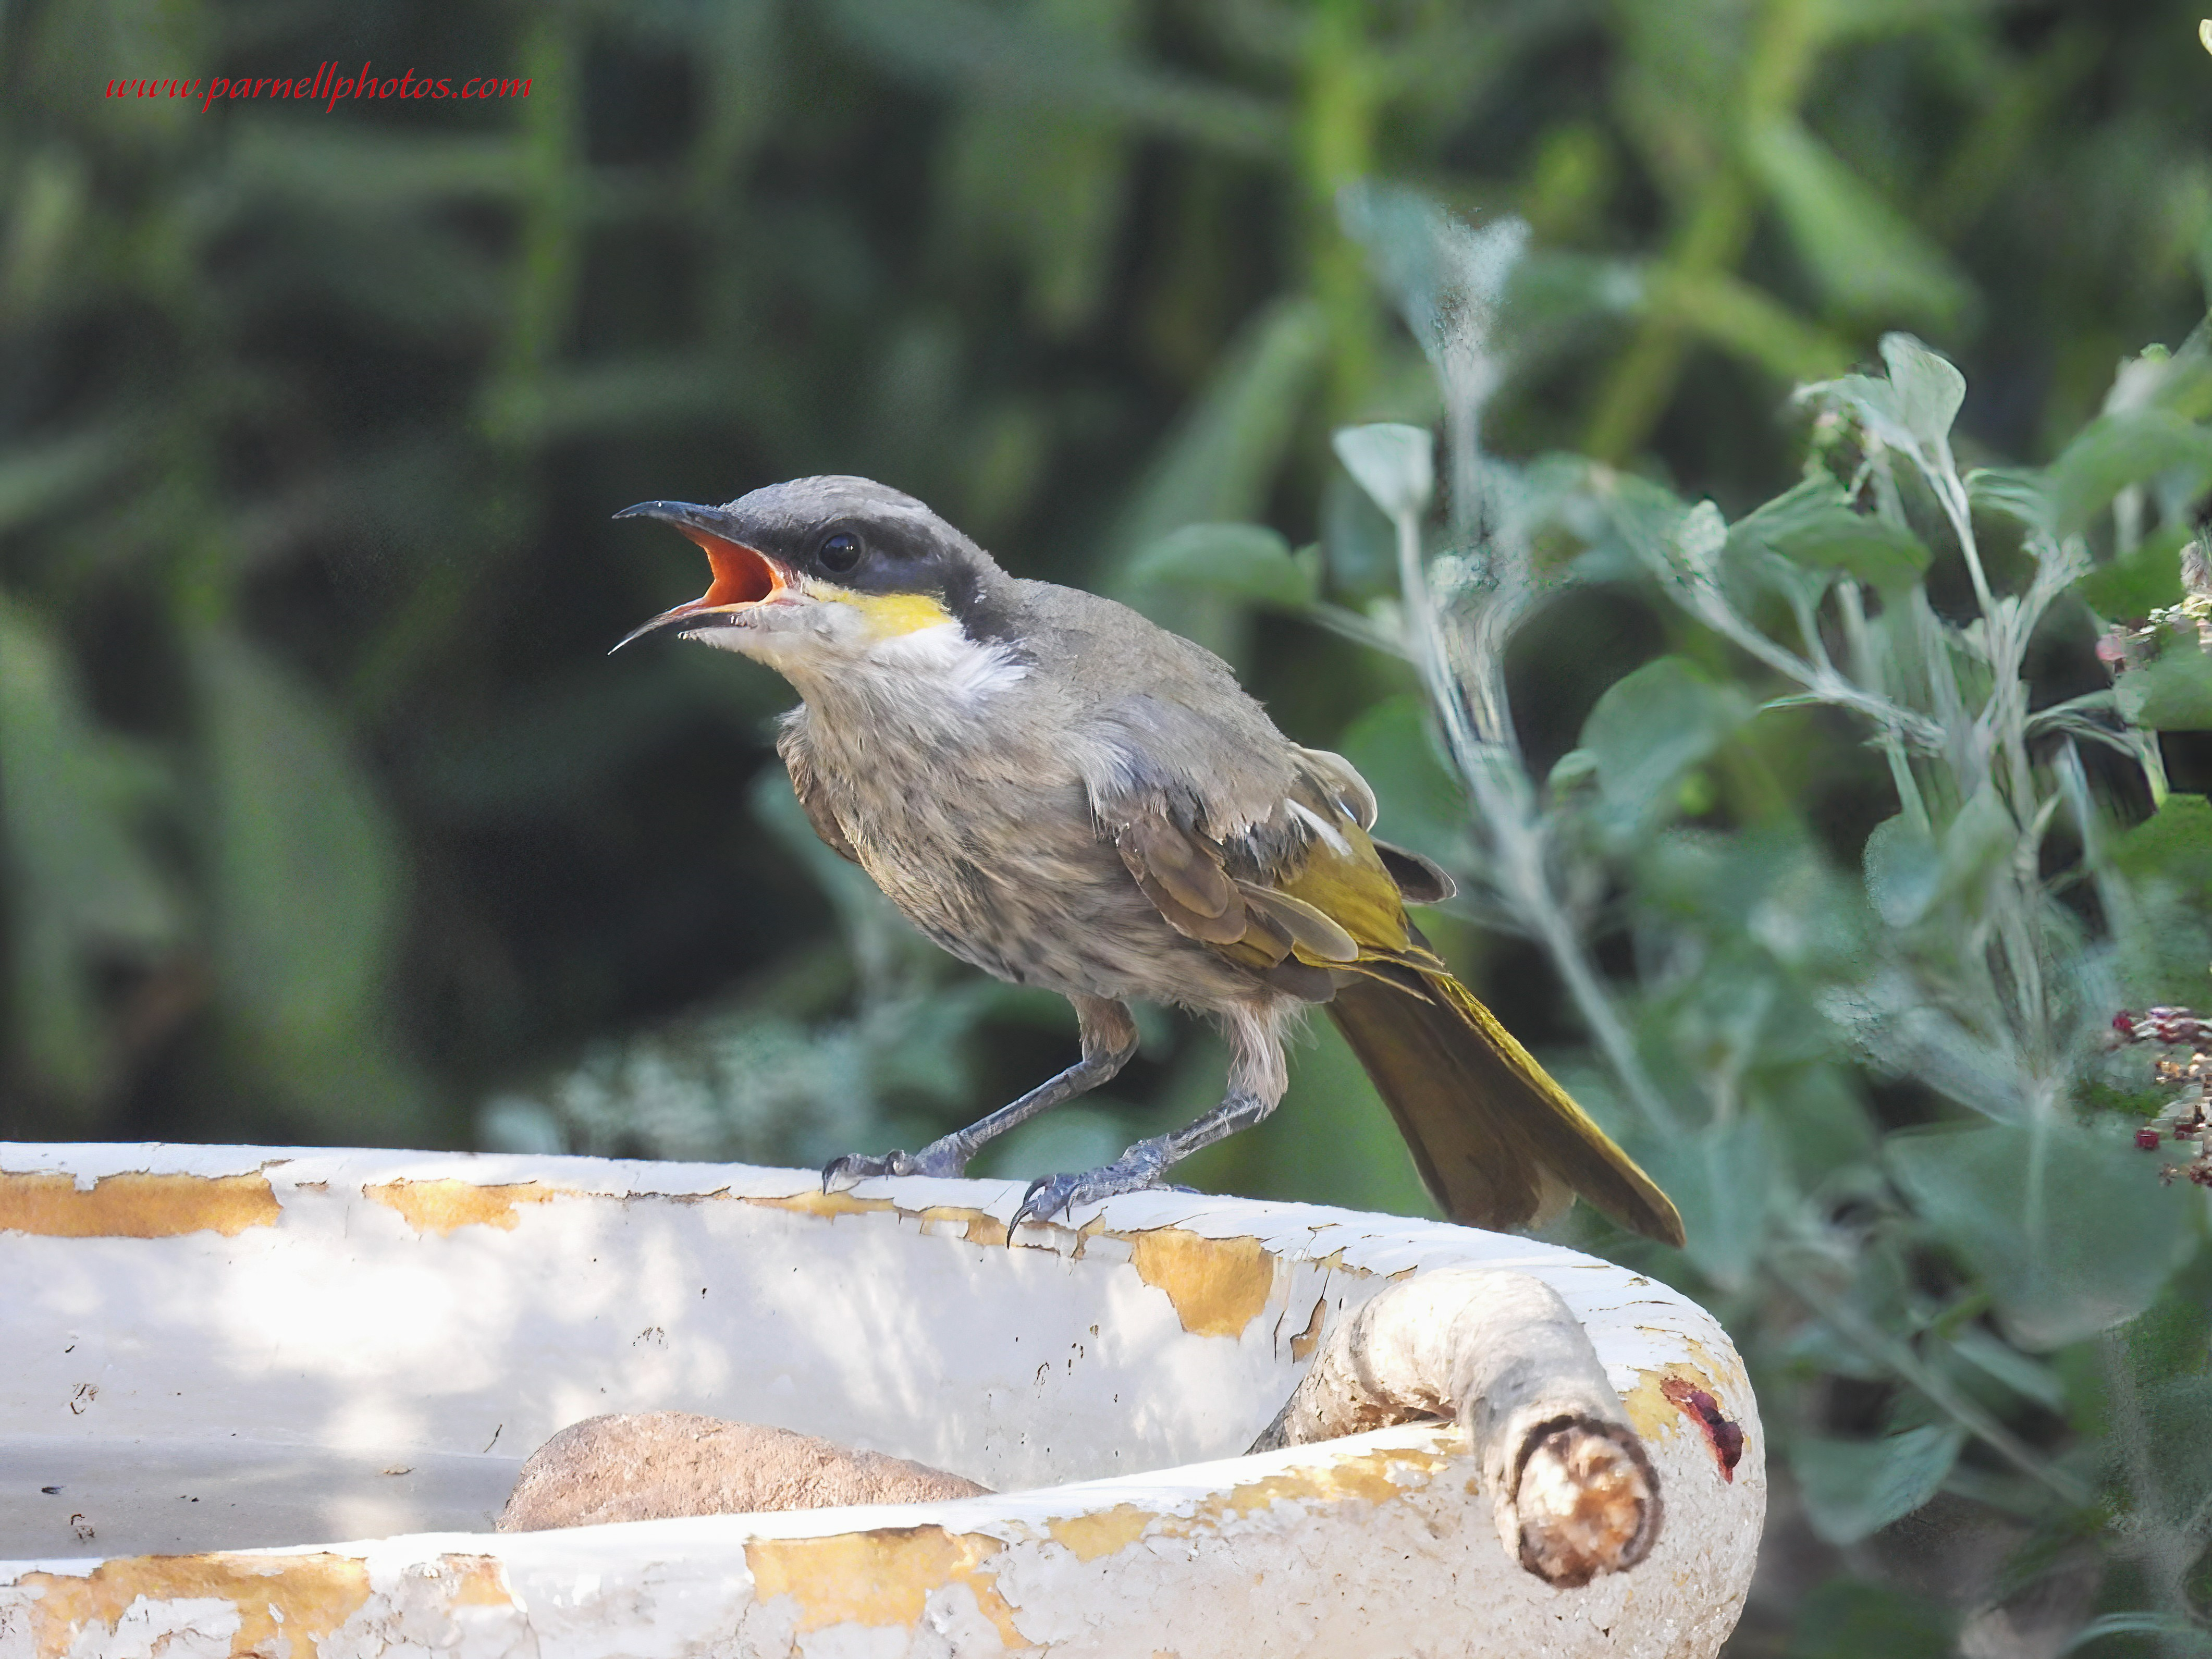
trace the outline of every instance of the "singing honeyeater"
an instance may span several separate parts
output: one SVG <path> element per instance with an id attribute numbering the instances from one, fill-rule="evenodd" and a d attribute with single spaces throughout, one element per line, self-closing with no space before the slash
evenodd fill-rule
<path id="1" fill-rule="evenodd" d="M 824 1183 L 879 1175 L 957 1175 L 987 1139 L 1115 1076 L 1138 1046 L 1128 1002 L 1173 1003 L 1218 1021 L 1231 1054 L 1224 1099 L 1188 1127 L 1139 1142 L 1104 1168 L 1040 1180 L 1028 1192 L 1016 1220 L 1044 1220 L 1076 1204 L 1153 1184 L 1179 1158 L 1267 1117 L 1287 1085 L 1283 1033 L 1310 1005 L 1325 1006 L 1374 1080 L 1436 1199 L 1453 1218 L 1497 1228 L 1540 1222 L 1579 1194 L 1629 1227 L 1679 1245 L 1682 1224 L 1667 1196 L 1583 1112 L 1427 945 L 1404 907 L 1449 896 L 1450 879 L 1425 859 L 1374 838 L 1374 793 L 1346 761 L 1285 738 L 1218 658 L 1110 599 L 1007 574 L 980 547 L 915 499 L 862 477 L 821 477 L 777 483 L 719 507 L 651 501 L 619 514 L 666 520 L 706 551 L 714 579 L 705 596 L 651 619 L 623 641 L 664 629 L 749 655 L 784 674 L 801 696 L 778 741 L 799 800 L 823 841 L 862 867 L 921 931 L 957 957 L 1003 979 L 1066 995 L 1078 1015 L 1081 1060 L 1010 1105 L 917 1152 L 839 1158 L 824 1170 Z"/>

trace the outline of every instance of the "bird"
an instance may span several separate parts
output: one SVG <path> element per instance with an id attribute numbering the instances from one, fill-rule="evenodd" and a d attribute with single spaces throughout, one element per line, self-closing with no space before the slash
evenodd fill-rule
<path id="1" fill-rule="evenodd" d="M 823 475 L 771 484 L 718 506 L 652 500 L 614 515 L 666 522 L 704 551 L 713 578 L 703 596 L 651 617 L 615 646 L 664 633 L 739 653 L 784 675 L 801 701 L 781 721 L 776 744 L 801 807 L 824 843 L 863 869 L 921 933 L 957 957 L 1002 980 L 1059 993 L 1073 1006 L 1080 1047 L 1076 1062 L 1004 1107 L 916 1151 L 841 1156 L 822 1171 L 825 1192 L 880 1176 L 957 1176 L 989 1139 L 1114 1078 L 1138 1051 L 1132 1002 L 1175 1005 L 1217 1022 L 1229 1052 L 1220 1103 L 1184 1127 L 1137 1141 L 1110 1164 L 1031 1182 L 1008 1228 L 1047 1222 L 1082 1205 L 1154 1186 L 1177 1160 L 1268 1117 L 1288 1086 L 1285 1040 L 1314 1006 L 1326 1009 L 1373 1080 L 1441 1210 L 1454 1220 L 1497 1231 L 1544 1225 L 1580 1194 L 1624 1226 L 1679 1247 L 1685 1238 L 1678 1211 L 1650 1176 L 1589 1117 L 1428 945 L 1407 908 L 1451 896 L 1453 880 L 1429 859 L 1376 837 L 1376 794 L 1346 759 L 1286 738 L 1219 657 L 1109 598 L 1009 574 L 982 548 L 915 497 L 865 477 Z"/>

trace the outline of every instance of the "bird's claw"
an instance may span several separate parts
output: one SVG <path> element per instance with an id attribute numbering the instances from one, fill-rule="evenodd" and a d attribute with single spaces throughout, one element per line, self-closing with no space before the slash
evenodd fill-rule
<path id="1" fill-rule="evenodd" d="M 849 1153 L 830 1161 L 822 1169 L 822 1189 L 825 1194 L 850 1188 L 860 1181 L 880 1176 L 923 1176 L 955 1178 L 963 1173 L 967 1158 L 941 1145 L 930 1146 L 915 1155 L 897 1149 L 880 1156 Z"/>
<path id="2" fill-rule="evenodd" d="M 1022 1225 L 1045 1223 L 1081 1204 L 1095 1202 L 1131 1192 L 1158 1188 L 1162 1162 L 1133 1148 L 1118 1161 L 1086 1172 L 1041 1177 L 1031 1182 L 1008 1224 L 1009 1238 Z"/>

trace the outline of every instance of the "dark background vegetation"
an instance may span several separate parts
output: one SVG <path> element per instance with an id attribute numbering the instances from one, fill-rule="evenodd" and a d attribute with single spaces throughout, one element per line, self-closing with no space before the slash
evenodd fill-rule
<path id="1" fill-rule="evenodd" d="M 1549 288 L 1486 428 L 1508 456 L 1572 450 L 1742 514 L 1796 479 L 1807 433 L 1790 390 L 1869 362 L 1885 329 L 1910 329 L 1964 368 L 1963 463 L 2046 463 L 2100 408 L 2120 360 L 2197 323 L 2212 216 L 2212 67 L 2185 9 L 2147 3 L 1902 3 L 1900 0 L 750 0 L 532 6 L 37 0 L 0 9 L 0 900 L 8 955 L 0 1135 L 493 1147 L 797 1161 L 919 1140 L 1017 1092 L 1073 1053 L 1064 1008 L 969 980 L 908 934 L 795 822 L 768 736 L 788 690 L 763 669 L 661 641 L 605 657 L 633 624 L 704 586 L 689 545 L 611 512 L 649 497 L 711 501 L 810 471 L 865 472 L 922 495 L 1018 570 L 1120 593 L 1225 652 L 1299 741 L 1349 749 L 1444 856 L 1466 804 L 1401 716 L 1419 685 L 1402 665 L 1298 616 L 1146 581 L 1145 552 L 1182 525 L 1249 519 L 1324 548 L 1328 592 L 1353 611 L 1392 594 L 1387 527 L 1328 456 L 1338 426 L 1438 416 L 1430 373 L 1336 210 L 1341 187 L 1368 176 L 1413 185 L 1469 221 L 1525 216 Z M 2124 1309 L 2136 1322 L 2007 1371 L 1977 1278 L 1914 1234 L 1875 1339 L 1843 1354 L 1833 1320 L 1728 1258 L 1635 1257 L 1715 1304 L 1752 1359 L 1778 1451 L 1770 1559 L 1736 1646 L 1747 1654 L 2049 1653 L 2098 1615 L 2100 1651 L 2188 1649 L 2206 1595 L 2203 1456 L 2140 1432 L 2127 1446 L 2172 1466 L 2154 1552 L 2142 1484 L 2113 1486 L 2115 1377 L 2199 1424 L 2206 1334 L 2195 1222 Z M 1829 868 L 1855 873 L 1870 830 L 1899 810 L 1882 762 L 1843 718 L 1796 713 L 1752 728 L 1668 810 L 1730 832 L 1787 820 Z M 1190 1177 L 1254 1194 L 1428 1212 L 1390 1129 L 1341 1048 L 1316 1039 L 1284 1111 Z M 1509 671 L 1533 776 L 1573 749 L 1605 687 L 1669 648 L 1741 672 L 1634 579 L 1577 586 L 1520 632 Z M 1076 1167 L 1209 1103 L 1220 1074 L 1212 1039 L 1163 1018 L 1110 1098 L 1049 1118 L 988 1165 L 1006 1175 Z M 1960 1115 L 1939 1091 L 1838 1060 L 1796 1157 L 1875 1172 L 1820 1212 L 1911 1216 L 1871 1151 L 1882 1135 Z M 106 95 L 118 79 L 311 76 L 338 71 L 527 77 L 528 99 L 315 104 Z M 1513 1027 L 1570 1066 L 1585 1036 L 1541 949 L 1461 915 L 1436 931 Z M 1970 1392 L 2065 1480 L 2027 1480 L 1962 1427 L 1930 1474 L 1927 1347 L 1980 1354 Z M 1906 1445 L 1917 1458 L 1864 1516 L 1809 1527 L 1791 1482 L 1834 1475 L 1819 1447 Z M 2092 608 L 2071 608 L 2037 637 L 2039 702 L 2100 687 Z M 2100 757 L 2090 774 L 2117 832 L 2152 811 L 2139 775 Z M 1629 926 L 1594 931 L 1596 963 L 1625 987 L 1651 977 Z M 2107 599 L 2130 616 L 2179 597 L 2169 574 Z M 1928 591 L 1954 615 L 1966 578 L 1939 559 Z M 1634 1250 L 1586 1217 L 1577 1240 Z"/>

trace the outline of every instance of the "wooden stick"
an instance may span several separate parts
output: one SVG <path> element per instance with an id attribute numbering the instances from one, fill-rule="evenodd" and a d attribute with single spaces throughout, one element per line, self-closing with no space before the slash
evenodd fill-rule
<path id="1" fill-rule="evenodd" d="M 1646 1557 L 1657 1537 L 1662 1512 L 1657 1476 L 1578 1322 L 1554 1291 L 1526 1273 L 1456 1267 L 1421 1274 L 1386 1289 L 1330 1331 L 1315 1363 L 1253 1451 L 1302 1444 L 1425 1417 L 1454 1417 L 1467 1430 L 1477 1454 L 1500 1539 L 1528 1571 L 1560 1588 L 1580 1586 L 1600 1572 L 1626 1571 Z"/>

